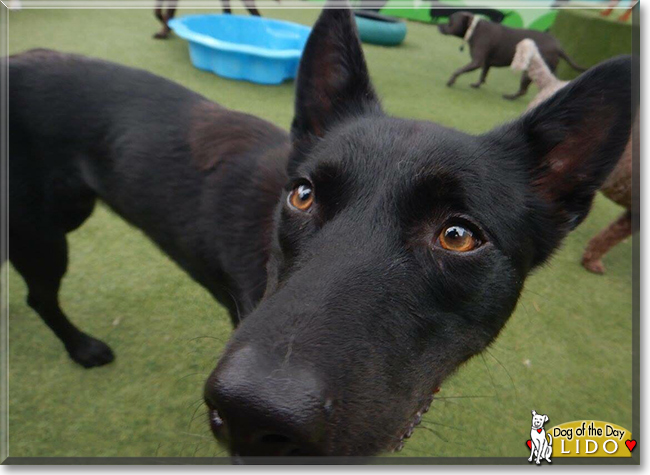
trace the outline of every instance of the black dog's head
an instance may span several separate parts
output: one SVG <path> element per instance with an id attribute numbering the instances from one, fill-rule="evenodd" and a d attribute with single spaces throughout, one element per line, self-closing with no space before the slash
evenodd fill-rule
<path id="1" fill-rule="evenodd" d="M 228 443 L 232 452 L 241 455 L 371 455 L 398 447 L 431 402 L 433 392 L 459 365 L 485 348 L 496 337 L 515 307 L 527 273 L 546 259 L 566 235 L 587 215 L 594 194 L 619 157 L 631 132 L 630 58 L 616 59 L 593 70 L 521 119 L 484 135 L 472 136 L 431 123 L 393 118 L 384 114 L 372 87 L 350 11 L 326 9 L 312 31 L 299 69 L 295 118 L 292 128 L 293 148 L 288 171 L 290 179 L 278 205 L 265 298 L 237 329 L 205 389 L 215 435 Z"/>
<path id="2" fill-rule="evenodd" d="M 449 16 L 447 24 L 439 24 L 438 28 L 441 33 L 447 35 L 451 35 L 463 38 L 471 23 L 474 16 L 472 13 L 462 11 L 460 12 L 456 12 Z"/>

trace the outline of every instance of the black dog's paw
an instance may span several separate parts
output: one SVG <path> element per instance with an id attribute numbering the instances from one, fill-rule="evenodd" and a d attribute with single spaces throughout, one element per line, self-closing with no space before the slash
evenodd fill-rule
<path id="1" fill-rule="evenodd" d="M 115 357 L 110 347 L 101 341 L 87 335 L 84 335 L 83 340 L 75 345 L 74 347 L 66 348 L 71 358 L 77 363 L 86 368 L 90 368 L 105 365 L 112 362 Z"/>
<path id="2" fill-rule="evenodd" d="M 477 83 L 472 83 L 469 85 L 473 88 L 478 88 L 483 84 L 479 82 Z"/>
<path id="3" fill-rule="evenodd" d="M 156 39 L 167 39 L 169 36 L 170 32 L 168 31 L 160 31 L 153 35 L 153 38 Z"/>
<path id="4" fill-rule="evenodd" d="M 447 87 L 450 87 L 454 85 L 455 81 L 455 80 L 450 79 L 446 84 Z"/>
<path id="5" fill-rule="evenodd" d="M 504 99 L 509 100 L 514 100 L 522 96 L 524 94 L 516 93 L 514 94 L 504 94 L 503 97 Z"/>

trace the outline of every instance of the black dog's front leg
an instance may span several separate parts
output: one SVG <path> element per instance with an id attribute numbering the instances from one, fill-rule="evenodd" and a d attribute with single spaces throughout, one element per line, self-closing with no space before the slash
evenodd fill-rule
<path id="1" fill-rule="evenodd" d="M 48 326 L 63 343 L 71 358 L 77 363 L 87 368 L 108 364 L 115 358 L 109 346 L 85 333 L 71 323 L 60 307 L 58 297 L 62 278 L 66 272 L 68 263 L 68 249 L 65 234 L 58 229 L 47 226 L 16 234 L 12 234 L 10 254 L 11 262 L 24 279 L 28 288 L 28 305 L 34 309 Z M 24 212 L 33 216 L 39 212 L 38 208 L 23 207 Z"/>
<path id="2" fill-rule="evenodd" d="M 473 71 L 482 66 L 477 60 L 472 60 L 470 63 L 460 68 L 454 72 L 448 81 L 446 86 L 451 86 L 456 82 L 457 77 L 465 73 Z"/>

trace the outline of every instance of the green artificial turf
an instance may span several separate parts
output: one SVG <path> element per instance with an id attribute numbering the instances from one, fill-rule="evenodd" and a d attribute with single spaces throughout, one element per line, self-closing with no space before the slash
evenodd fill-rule
<path id="1" fill-rule="evenodd" d="M 99 203 L 92 217 L 78 230 L 70 234 L 70 266 L 61 291 L 62 306 L 78 326 L 110 344 L 118 357 L 110 366 L 86 371 L 72 363 L 55 337 L 25 303 L 26 288 L 18 273 L 10 269 L 10 456 L 211 456 L 225 453 L 210 436 L 201 404 L 202 387 L 232 330 L 226 312 L 137 230 Z M 568 238 L 560 253 L 528 280 L 518 308 L 496 342 L 485 353 L 471 360 L 446 382 L 422 423 L 399 456 L 502 456 L 527 457 L 531 409 L 550 415 L 550 425 L 577 419 L 605 420 L 631 429 L 632 376 L 632 312 L 631 240 L 619 245 L 605 257 L 606 275 L 590 275 L 578 263 L 587 241 L 622 211 L 600 195 L 589 218 Z M 140 10 L 26 10 L 10 13 L 9 46 L 12 53 L 40 46 L 86 54 L 145 69 L 176 81 L 227 106 L 256 114 L 287 129 L 292 118 L 293 82 L 278 86 L 263 86 L 223 79 L 191 67 L 185 42 L 177 38 L 157 42 L 150 37 L 159 28 L 150 9 Z M 536 91 L 515 102 L 505 101 L 500 95 L 517 90 L 519 78 L 507 68 L 491 70 L 485 86 L 478 90 L 469 87 L 479 72 L 463 75 L 452 89 L 444 86 L 451 72 L 468 61 L 468 52 L 459 52 L 460 39 L 441 36 L 433 25 L 409 22 L 406 42 L 399 48 L 364 46 L 373 80 L 389 113 L 405 117 L 432 120 L 476 134 L 518 116 Z M 318 10 L 263 10 L 265 15 L 312 25 Z"/>

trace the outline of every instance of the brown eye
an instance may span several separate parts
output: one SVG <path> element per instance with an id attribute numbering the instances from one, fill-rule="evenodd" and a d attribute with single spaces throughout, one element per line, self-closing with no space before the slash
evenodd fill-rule
<path id="1" fill-rule="evenodd" d="M 298 210 L 303 211 L 308 211 L 311 207 L 313 203 L 314 199 L 314 195 L 311 186 L 306 184 L 302 184 L 295 187 L 291 192 L 288 197 L 288 202 L 290 206 Z"/>
<path id="2" fill-rule="evenodd" d="M 439 236 L 439 244 L 446 250 L 458 252 L 467 252 L 479 247 L 480 242 L 469 229 L 459 225 L 453 225 L 444 228 Z"/>

